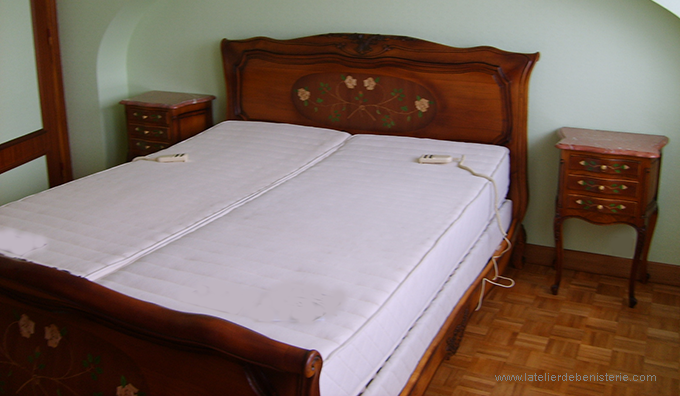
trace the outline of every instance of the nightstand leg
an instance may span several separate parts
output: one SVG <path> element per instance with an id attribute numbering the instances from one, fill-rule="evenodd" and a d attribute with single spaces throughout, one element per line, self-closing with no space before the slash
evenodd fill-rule
<path id="1" fill-rule="evenodd" d="M 648 258 L 648 254 L 658 215 L 658 208 L 656 208 L 649 217 L 649 221 L 646 227 L 645 240 L 644 238 L 642 253 L 641 251 L 640 266 L 639 270 L 636 275 L 637 279 L 646 284 L 649 278 L 649 274 L 647 271 Z"/>
<path id="2" fill-rule="evenodd" d="M 555 248 L 556 254 L 554 264 L 556 273 L 555 278 L 555 283 L 551 287 L 551 291 L 554 296 L 558 294 L 559 287 L 561 280 L 562 269 L 563 263 L 563 255 L 562 232 L 562 227 L 563 219 L 560 217 L 556 217 L 554 221 L 554 228 Z"/>
<path id="3" fill-rule="evenodd" d="M 637 232 L 637 237 L 635 253 L 633 260 L 629 282 L 629 305 L 632 309 L 637 303 L 637 300 L 634 295 L 635 283 L 638 279 L 639 280 L 646 284 L 648 278 L 647 267 L 647 257 L 658 215 L 658 209 L 655 209 L 651 214 L 646 224 L 642 227 L 635 227 Z"/>

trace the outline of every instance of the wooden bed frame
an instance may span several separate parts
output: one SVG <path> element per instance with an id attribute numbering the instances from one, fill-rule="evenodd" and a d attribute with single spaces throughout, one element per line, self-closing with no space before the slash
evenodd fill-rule
<path id="1" fill-rule="evenodd" d="M 521 223 L 527 208 L 527 104 L 529 75 L 539 55 L 511 53 L 488 47 L 458 49 L 412 38 L 357 34 L 330 34 L 290 40 L 259 38 L 237 41 L 223 40 L 222 49 L 228 97 L 228 119 L 271 121 L 328 127 L 355 133 L 379 133 L 505 145 L 511 150 L 511 186 L 508 196 L 513 202 L 513 219 L 508 236 L 514 247 L 514 254 L 505 254 L 498 262 L 501 273 L 511 259 L 519 261 L 525 238 Z M 84 395 L 111 394 L 115 390 L 127 395 L 214 394 L 245 395 L 318 395 L 322 358 L 317 351 L 301 349 L 275 341 L 233 323 L 207 316 L 181 313 L 131 298 L 62 271 L 0 256 L 0 394 L 39 394 Z M 468 319 L 477 302 L 483 277 L 493 277 L 494 269 L 491 261 L 454 309 L 403 390 L 402 395 L 422 395 L 441 361 L 456 351 Z"/>

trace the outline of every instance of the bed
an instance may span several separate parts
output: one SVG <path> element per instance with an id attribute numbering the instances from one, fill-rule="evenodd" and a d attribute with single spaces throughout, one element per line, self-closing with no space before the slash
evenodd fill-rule
<path id="1" fill-rule="evenodd" d="M 227 121 L 165 152 L 189 152 L 190 163 L 176 164 L 136 161 L 0 208 L 0 224 L 36 241 L 23 251 L 6 251 L 0 258 L 0 332 L 0 390 L 12 394 L 130 394 L 349 395 L 422 394 L 442 360 L 456 352 L 468 319 L 489 285 L 482 279 L 495 277 L 512 261 L 519 262 L 525 238 L 521 224 L 528 202 L 526 159 L 528 80 L 539 54 L 511 53 L 488 47 L 458 49 L 407 37 L 353 34 L 331 34 L 288 40 L 261 38 L 221 42 L 227 91 Z M 148 205 L 131 211 L 129 204 L 111 209 L 111 198 L 85 212 L 77 201 L 67 210 L 55 209 L 47 196 L 84 197 L 89 183 L 103 196 L 97 202 L 113 195 L 110 185 L 149 190 L 136 198 Z M 176 172 L 192 184 L 168 212 L 148 203 L 168 200 Z M 93 224 L 45 237 L 48 228 L 57 230 L 97 218 L 112 209 L 110 225 Z M 435 165 L 417 163 L 421 154 L 451 155 L 452 163 Z M 87 246 L 94 234 L 98 247 L 78 253 L 72 246 Z"/>

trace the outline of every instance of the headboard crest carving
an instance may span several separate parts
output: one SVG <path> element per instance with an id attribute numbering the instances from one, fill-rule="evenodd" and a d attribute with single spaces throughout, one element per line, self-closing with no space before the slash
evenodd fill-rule
<path id="1" fill-rule="evenodd" d="M 402 36 L 390 36 L 375 34 L 360 34 L 356 33 L 354 34 L 329 34 L 328 37 L 339 38 L 344 38 L 353 42 L 356 46 L 351 52 L 347 47 L 347 43 L 343 42 L 338 44 L 338 48 L 349 54 L 365 56 L 370 54 L 374 50 L 372 46 L 377 45 L 382 42 L 393 41 L 399 40 L 404 41 L 414 40 L 413 38 Z M 375 53 L 370 55 L 379 55 L 392 49 L 388 44 L 382 46 L 381 51 Z"/>

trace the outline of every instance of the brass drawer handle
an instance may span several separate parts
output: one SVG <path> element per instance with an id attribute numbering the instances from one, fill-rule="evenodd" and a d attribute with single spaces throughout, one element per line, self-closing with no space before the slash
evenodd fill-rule
<path id="1" fill-rule="evenodd" d="M 140 118 L 144 120 L 151 118 L 151 119 L 160 120 L 164 117 L 163 116 L 162 114 L 154 114 L 148 115 L 150 114 L 143 114 L 138 112 L 134 112 L 132 113 L 133 117 Z"/>
<path id="2" fill-rule="evenodd" d="M 584 210 L 590 210 L 595 209 L 599 211 L 605 210 L 605 209 L 612 213 L 616 213 L 620 210 L 626 209 L 626 206 L 622 204 L 607 204 L 609 205 L 596 204 L 589 200 L 585 201 L 581 199 L 575 201 L 577 204 L 582 206 Z"/>
<path id="3" fill-rule="evenodd" d="M 597 190 L 601 191 L 608 190 L 614 193 L 619 193 L 623 190 L 627 190 L 629 187 L 624 184 L 618 185 L 620 184 L 612 184 L 608 186 L 606 185 L 599 185 L 589 180 L 579 180 L 577 183 L 582 186 L 584 186 L 587 191 Z"/>
<path id="4" fill-rule="evenodd" d="M 610 169 L 617 173 L 621 172 L 623 170 L 629 170 L 631 166 L 624 164 L 617 164 L 609 165 L 603 164 L 599 165 L 594 161 L 587 161 L 583 160 L 578 163 L 585 167 L 589 171 L 593 171 L 598 169 L 601 171 L 605 171 Z"/>
<path id="5" fill-rule="evenodd" d="M 152 129 L 154 130 L 145 129 L 141 127 L 135 127 L 134 131 L 137 133 L 147 136 L 152 135 L 156 137 L 163 137 L 166 135 L 166 131 L 162 129 Z"/>

